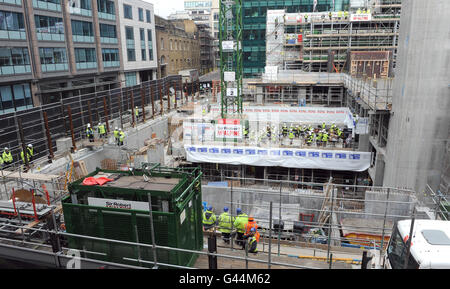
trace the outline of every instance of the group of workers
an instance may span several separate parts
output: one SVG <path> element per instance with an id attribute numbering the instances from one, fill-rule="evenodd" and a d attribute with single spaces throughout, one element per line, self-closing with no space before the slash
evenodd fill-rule
<path id="1" fill-rule="evenodd" d="M 338 141 L 344 138 L 344 134 L 342 130 L 333 123 L 329 127 L 324 123 L 314 128 L 310 125 L 308 126 L 292 125 L 288 128 L 286 124 L 284 123 L 281 130 L 282 137 L 288 137 L 292 146 L 293 139 L 303 137 L 305 143 L 309 146 L 315 143 L 318 145 L 326 146 L 329 141 L 333 140 Z M 266 129 L 268 137 L 271 132 L 270 127 Z"/>
<path id="2" fill-rule="evenodd" d="M 119 146 L 123 145 L 123 142 L 125 138 L 125 134 L 121 128 L 115 127 L 113 133 L 115 141 L 115 143 Z M 105 139 L 107 135 L 107 132 L 105 124 L 101 122 L 99 122 L 97 127 L 97 131 L 100 139 Z M 89 142 L 94 142 L 94 131 L 90 124 L 87 124 L 86 133 L 86 135 L 89 140 Z"/>
<path id="3" fill-rule="evenodd" d="M 0 156 L 0 167 L 5 168 L 3 169 L 10 167 L 13 163 L 13 157 L 11 152 L 8 147 L 5 147 L 3 152 Z M 29 165 L 30 164 L 31 164 L 33 160 L 36 153 L 32 144 L 28 144 L 26 147 L 25 152 L 22 150 L 20 154 L 20 157 L 25 165 L 27 161 Z"/>
<path id="4" fill-rule="evenodd" d="M 204 208 L 203 217 L 203 229 L 206 231 L 216 228 L 221 232 L 223 240 L 228 245 L 232 236 L 236 235 L 236 244 L 245 249 L 246 244 L 248 244 L 248 252 L 253 253 L 258 253 L 257 246 L 260 236 L 259 232 L 257 231 L 258 227 L 253 217 L 246 214 L 239 208 L 236 209 L 236 218 L 229 214 L 229 207 L 223 207 L 223 213 L 220 214 L 218 219 L 213 211 L 211 206 Z"/>
<path id="5" fill-rule="evenodd" d="M 260 134 L 257 141 L 260 142 L 265 138 L 274 142 L 287 138 L 290 140 L 290 145 L 293 144 L 294 139 L 299 138 L 303 140 L 303 144 L 310 146 L 314 144 L 321 146 L 326 146 L 330 142 L 339 142 L 345 139 L 344 131 L 333 123 L 329 126 L 324 123 L 315 127 L 311 125 L 299 125 L 293 124 L 288 127 L 285 122 L 280 129 L 278 135 L 276 132 L 276 127 L 267 126 L 265 131 Z M 243 134 L 246 140 L 249 138 L 249 129 L 245 125 L 243 128 Z M 251 137 L 252 142 L 256 139 L 253 133 Z"/>

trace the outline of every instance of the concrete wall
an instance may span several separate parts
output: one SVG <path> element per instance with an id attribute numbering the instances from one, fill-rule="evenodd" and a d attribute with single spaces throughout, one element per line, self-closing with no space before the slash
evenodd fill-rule
<path id="1" fill-rule="evenodd" d="M 202 187 L 202 201 L 213 207 L 213 211 L 217 214 L 222 213 L 224 205 L 231 209 L 231 200 L 233 200 L 233 214 L 236 214 L 236 208 L 240 208 L 249 215 L 253 215 L 257 220 L 259 225 L 264 227 L 268 227 L 270 212 L 270 202 L 273 202 L 272 213 L 273 219 L 279 219 L 280 209 L 280 194 L 279 190 L 263 189 L 259 189 L 263 192 L 256 192 L 249 188 L 233 188 L 232 195 L 230 187 L 219 187 L 204 185 Z M 300 213 L 309 214 L 314 213 L 314 221 L 317 221 L 318 212 L 316 211 L 321 209 L 323 193 L 318 191 L 302 190 L 301 191 L 291 192 L 283 191 L 281 198 L 281 214 L 282 218 L 285 222 L 285 229 L 292 229 L 293 221 L 297 221 Z M 311 210 L 303 209 L 307 208 Z"/>
<path id="2" fill-rule="evenodd" d="M 435 190 L 439 186 L 446 145 L 449 137 L 450 119 L 450 112 L 449 68 L 450 58 L 449 51 L 450 19 L 447 14 L 450 9 L 450 0 L 434 0 L 422 1 L 404 0 L 402 4 L 402 10 L 396 76 L 394 83 L 393 100 L 387 147 L 386 167 L 383 185 L 387 186 L 409 188 L 415 190 L 420 197 L 427 183 Z"/>

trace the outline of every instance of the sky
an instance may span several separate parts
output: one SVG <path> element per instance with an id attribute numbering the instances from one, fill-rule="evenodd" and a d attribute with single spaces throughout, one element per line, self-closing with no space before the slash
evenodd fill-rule
<path id="1" fill-rule="evenodd" d="M 148 2 L 154 4 L 154 13 L 159 16 L 165 18 L 172 13 L 175 13 L 176 11 L 180 11 L 184 10 L 184 0 L 144 0 L 142 1 Z"/>

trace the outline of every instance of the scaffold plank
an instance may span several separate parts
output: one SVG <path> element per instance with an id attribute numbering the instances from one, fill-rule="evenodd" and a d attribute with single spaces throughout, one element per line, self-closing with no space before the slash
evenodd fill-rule
<path id="1" fill-rule="evenodd" d="M 26 179 L 38 181 L 43 181 L 50 182 L 60 177 L 59 175 L 45 174 L 27 173 L 21 172 L 23 173 L 9 171 L 3 170 L 0 171 L 0 176 L 5 177 L 3 178 L 20 179 Z"/>

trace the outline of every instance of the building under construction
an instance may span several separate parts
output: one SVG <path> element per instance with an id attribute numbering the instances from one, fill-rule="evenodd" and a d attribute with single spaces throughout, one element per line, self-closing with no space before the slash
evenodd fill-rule
<path id="1" fill-rule="evenodd" d="M 386 32 L 388 46 L 398 45 L 398 50 L 366 48 L 359 42 L 360 51 L 343 55 L 339 46 L 331 69 L 321 70 L 323 46 L 320 50 L 307 49 L 306 43 L 299 45 L 302 59 L 292 67 L 280 52 L 278 61 L 273 58 L 261 78 L 243 79 L 236 69 L 239 46 L 228 43 L 220 73 L 188 82 L 175 74 L 125 89 L 116 89 L 68 98 L 62 102 L 0 116 L 2 126 L 0 147 L 8 146 L 13 153 L 13 164 L 2 167 L 0 187 L 0 257 L 5 260 L 46 268 L 202 268 L 236 269 L 259 268 L 337 268 L 354 269 L 376 267 L 374 257 L 370 263 L 365 255 L 383 256 L 398 221 L 406 219 L 448 220 L 450 206 L 447 181 L 449 106 L 442 96 L 448 93 L 448 85 L 443 77 L 446 66 L 444 52 L 437 48 L 425 63 L 413 44 L 422 43 L 416 27 L 438 47 L 446 45 L 450 25 L 441 25 L 450 6 L 437 7 L 438 1 L 402 1 L 402 24 L 397 32 Z M 210 206 L 218 217 L 226 205 L 234 217 L 238 208 L 255 218 L 259 226 L 258 254 L 247 253 L 233 242 L 225 243 L 217 226 L 211 231 L 202 231 L 202 210 Z M 366 36 L 391 22 L 384 18 L 357 23 L 341 20 L 333 12 L 331 21 L 308 19 L 307 24 L 292 25 L 296 29 L 321 32 L 304 34 L 302 41 L 315 38 L 336 40 L 334 28 L 357 30 L 365 36 L 339 35 L 349 42 L 371 38 L 383 42 L 381 35 Z M 107 127 L 106 137 L 95 130 L 93 142 L 86 137 L 87 123 L 96 129 L 103 122 Z M 35 158 L 21 161 L 20 154 L 30 142 L 36 149 Z M 431 74 L 428 82 L 419 81 L 411 70 L 418 67 Z M 125 133 L 123 143 L 116 141 L 113 131 L 120 128 Z M 234 41 L 236 35 L 230 29 L 222 41 Z M 278 34 L 285 45 L 290 28 Z M 428 140 L 416 139 L 419 131 L 427 131 Z M 282 12 L 278 25 L 292 16 Z M 433 114 L 423 112 L 423 107 L 433 107 Z M 222 21 L 234 20 L 229 12 Z M 435 125 L 434 134 L 424 123 Z M 268 49 L 272 40 L 267 39 Z"/>

